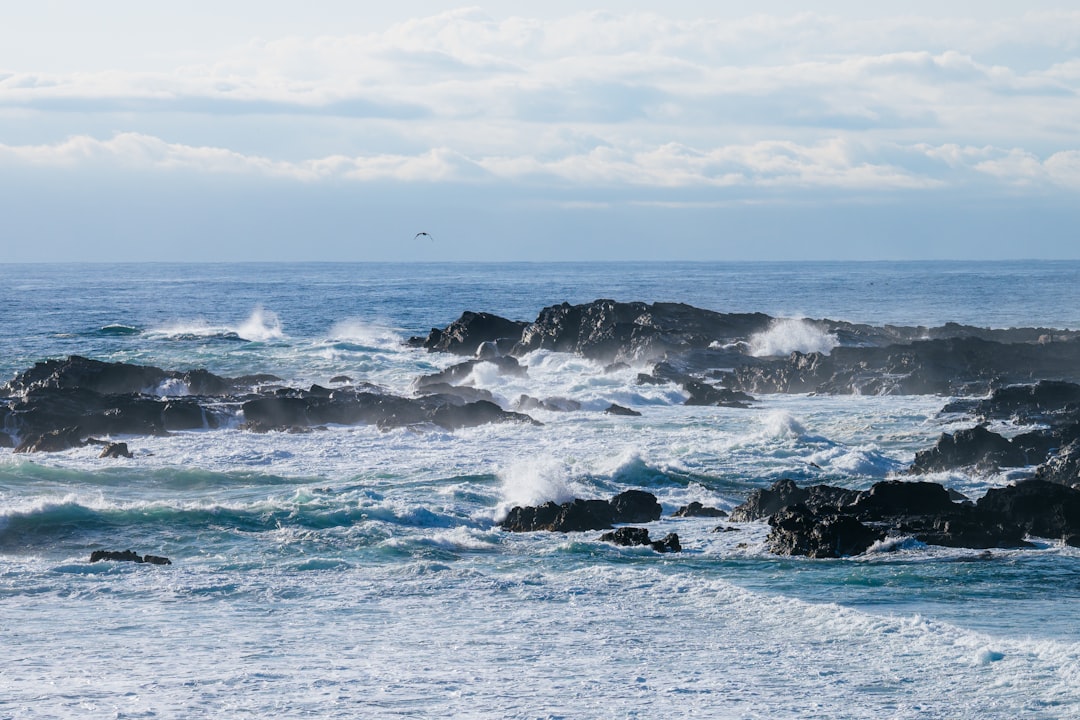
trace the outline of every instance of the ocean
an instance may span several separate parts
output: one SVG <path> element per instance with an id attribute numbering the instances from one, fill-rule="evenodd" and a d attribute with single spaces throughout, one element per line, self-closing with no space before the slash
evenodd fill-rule
<path id="1" fill-rule="evenodd" d="M 750 409 L 686 406 L 679 386 L 637 384 L 638 367 L 610 370 L 577 356 L 538 350 L 520 359 L 528 375 L 509 378 L 479 364 L 468 381 L 510 407 L 522 395 L 573 399 L 581 409 L 529 411 L 543 425 L 495 424 L 463 429 L 333 426 L 307 433 L 249 433 L 236 420 L 220 428 L 126 437 L 132 459 L 98 459 L 98 447 L 0 458 L 0 718 L 630 718 L 1080 718 L 1080 550 L 1039 538 L 1030 549 L 982 551 L 929 546 L 899 537 L 852 559 L 824 560 L 772 556 L 764 548 L 768 525 L 669 516 L 691 500 L 728 510 L 780 478 L 861 489 L 904 472 L 917 452 L 972 421 L 940 414 L 945 397 L 762 395 Z M 462 360 L 406 346 L 403 340 L 447 325 L 468 309 L 532 321 L 544 306 L 597 300 L 682 302 L 712 310 L 896 325 L 1080 328 L 1080 262 L 788 263 L 609 263 L 575 264 L 0 264 L 0 378 L 3 383 L 39 361 L 72 355 L 234 376 L 270 372 L 292 387 L 327 384 L 339 374 L 409 396 L 414 379 Z M 514 505 L 611 496 L 631 488 L 656 494 L 665 516 L 649 528 L 654 538 L 676 531 L 684 551 L 668 554 L 600 542 L 598 533 L 509 533 L 496 523 Z M 941 473 L 930 478 L 975 498 L 1018 477 L 1016 470 L 988 475 Z M 87 561 L 94 549 L 128 550 L 170 557 L 170 566 Z M 775 353 L 812 348 L 821 338 L 783 331 L 765 340 Z M 605 415 L 612 402 L 636 410 L 640 418 Z"/>

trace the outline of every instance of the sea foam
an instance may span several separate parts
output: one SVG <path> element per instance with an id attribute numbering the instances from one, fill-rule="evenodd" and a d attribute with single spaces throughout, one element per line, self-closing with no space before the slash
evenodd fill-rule
<path id="1" fill-rule="evenodd" d="M 784 356 L 796 351 L 804 353 L 820 352 L 827 355 L 840 344 L 836 335 L 828 333 L 805 319 L 788 319 L 774 319 L 768 329 L 752 336 L 749 341 L 750 354 L 756 357 Z"/>

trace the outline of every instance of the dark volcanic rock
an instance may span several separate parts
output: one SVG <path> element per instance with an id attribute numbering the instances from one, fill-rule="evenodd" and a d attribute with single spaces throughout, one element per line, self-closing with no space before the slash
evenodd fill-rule
<path id="1" fill-rule="evenodd" d="M 741 522 L 763 519 L 790 505 L 803 504 L 812 509 L 828 507 L 833 508 L 851 504 L 858 496 L 859 492 L 825 485 L 818 485 L 801 488 L 792 480 L 786 478 L 775 482 L 770 488 L 753 491 L 745 502 L 734 508 L 730 514 L 730 521 Z"/>
<path id="2" fill-rule="evenodd" d="M 466 379 L 480 363 L 489 363 L 495 366 L 501 375 L 513 377 L 524 377 L 527 373 L 527 368 L 519 363 L 515 358 L 508 356 L 502 356 L 484 360 L 476 359 L 464 361 L 439 372 L 419 377 L 414 382 L 415 387 L 419 392 L 432 385 L 440 385 L 444 384 L 457 385 Z"/>
<path id="3" fill-rule="evenodd" d="M 771 392 L 812 392 L 834 394 L 980 394 L 1002 384 L 1032 382 L 1046 377 L 1080 381 L 1080 340 L 1042 344 L 996 342 L 971 336 L 928 340 L 878 347 L 839 346 L 829 354 L 793 352 L 788 358 L 764 361 L 735 368 L 724 380 L 728 387 L 752 393 Z"/>
<path id="4" fill-rule="evenodd" d="M 1049 538 L 1062 538 L 1072 545 L 1080 545 L 1080 490 L 1055 483 L 1034 479 L 1021 482 L 1008 487 L 991 489 L 975 504 L 979 511 L 989 516 L 999 518 L 1004 522 L 1017 524 L 1031 535 Z"/>
<path id="5" fill-rule="evenodd" d="M 835 558 L 861 554 L 876 542 L 885 538 L 885 532 L 866 526 L 851 516 L 832 514 L 818 515 L 804 505 L 787 506 L 769 518 L 771 530 L 767 538 L 768 549 L 774 554 L 807 556 L 813 558 Z"/>
<path id="6" fill-rule="evenodd" d="M 171 560 L 165 557 L 152 555 L 141 556 L 129 549 L 124 551 L 112 551 L 98 550 L 91 553 L 89 562 L 94 563 L 102 561 L 115 561 L 141 563 L 145 563 L 157 565 L 172 565 Z"/>
<path id="7" fill-rule="evenodd" d="M 10 435 L 5 432 L 0 431 L 0 448 L 14 448 L 14 442 Z"/>
<path id="8" fill-rule="evenodd" d="M 14 453 L 59 452 L 84 445 L 79 427 L 66 427 L 26 437 L 14 448 Z"/>
<path id="9" fill-rule="evenodd" d="M 36 389 L 80 388 L 105 395 L 120 394 L 135 394 L 151 392 L 167 381 L 178 381 L 187 386 L 189 393 L 197 395 L 222 395 L 238 389 L 240 385 L 236 380 L 217 376 L 204 370 L 194 370 L 185 372 L 167 371 L 155 367 L 116 362 L 105 362 L 78 356 L 71 356 L 63 360 L 52 360 L 36 363 L 34 367 L 18 375 L 5 386 L 6 393 L 21 395 Z M 271 378 L 274 376 L 257 376 L 263 378 Z"/>
<path id="10" fill-rule="evenodd" d="M 127 443 L 123 442 L 111 442 L 104 446 L 98 458 L 133 458 L 133 454 L 129 450 Z"/>
<path id="11" fill-rule="evenodd" d="M 542 400 L 523 394 L 521 394 L 515 404 L 515 409 L 520 412 L 528 412 L 534 410 L 543 410 L 557 412 L 571 412 L 581 410 L 581 403 L 570 398 L 556 397 L 547 398 Z"/>
<path id="12" fill-rule="evenodd" d="M 536 320 L 522 331 L 520 344 L 513 351 L 517 355 L 540 349 L 574 353 L 608 364 L 618 361 L 640 361 L 658 357 L 667 351 L 679 352 L 693 348 L 706 348 L 713 342 L 748 336 L 767 327 L 771 319 L 763 314 L 742 315 L 717 313 L 678 303 L 622 303 L 611 300 L 598 300 L 584 305 L 561 304 L 543 309 Z"/>
<path id="13" fill-rule="evenodd" d="M 875 483 L 868 491 L 860 493 L 850 509 L 853 514 L 864 520 L 878 520 L 891 517 L 918 515 L 934 515 L 951 512 L 957 510 L 957 506 L 950 498 L 947 490 L 942 485 L 928 482 L 908 482 L 895 480 Z"/>
<path id="14" fill-rule="evenodd" d="M 630 417 L 641 417 L 641 412 L 612 403 L 611 405 L 604 410 L 604 413 L 612 415 Z"/>
<path id="15" fill-rule="evenodd" d="M 503 529 L 514 532 L 527 532 L 541 530 L 565 532 L 608 529 L 615 523 L 648 522 L 660 519 L 661 507 L 653 495 L 644 491 L 630 490 L 616 496 L 610 501 L 577 499 L 560 505 L 550 501 L 540 506 L 514 507 L 500 524 Z"/>
<path id="16" fill-rule="evenodd" d="M 629 490 L 616 495 L 610 502 L 614 511 L 614 522 L 625 523 L 651 522 L 659 519 L 663 509 L 653 494 L 639 490 Z"/>
<path id="17" fill-rule="evenodd" d="M 694 501 L 680 508 L 673 513 L 672 517 L 707 517 L 720 518 L 727 517 L 728 513 L 720 509 L 706 506 L 699 502 Z"/>
<path id="18" fill-rule="evenodd" d="M 372 424 L 384 429 L 431 423 L 450 430 L 495 422 L 517 422 L 537 424 L 530 416 L 502 410 L 497 404 L 487 401 L 464 402 L 457 397 L 445 395 L 431 395 L 413 399 L 378 393 L 337 390 L 328 395 L 297 392 L 293 394 L 258 398 L 245 402 L 242 407 L 246 428 L 258 431 L 290 429 L 329 424 L 353 425 L 358 424 Z"/>
<path id="19" fill-rule="evenodd" d="M 1035 477 L 1041 480 L 1072 486 L 1080 484 L 1080 440 L 1073 440 L 1060 450 L 1051 458 L 1037 469 Z"/>
<path id="20" fill-rule="evenodd" d="M 951 435 L 943 432 L 934 448 L 917 453 L 909 472 L 915 474 L 942 471 L 965 467 L 972 467 L 988 471 L 995 471 L 1000 467 L 1016 467 L 1028 464 L 1027 453 L 1002 436 L 989 430 L 983 424 L 972 428 L 958 431 Z"/>
<path id="21" fill-rule="evenodd" d="M 671 532 L 659 541 L 652 541 L 646 528 L 624 527 L 611 532 L 605 533 L 600 537 L 601 541 L 610 542 L 622 546 L 636 546 L 647 545 L 657 552 L 681 552 L 681 545 L 677 534 Z"/>
<path id="22" fill-rule="evenodd" d="M 466 311 L 462 316 L 444 329 L 433 328 L 426 339 L 418 338 L 410 338 L 409 345 L 421 346 L 432 352 L 437 351 L 463 355 L 475 355 L 481 344 L 503 340 L 516 342 L 520 339 L 522 331 L 529 323 L 509 320 L 492 314 Z"/>

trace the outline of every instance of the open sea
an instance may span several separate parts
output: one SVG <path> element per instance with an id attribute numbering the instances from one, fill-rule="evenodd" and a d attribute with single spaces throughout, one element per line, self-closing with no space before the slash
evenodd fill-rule
<path id="1" fill-rule="evenodd" d="M 639 367 L 611 373 L 581 357 L 541 351 L 523 357 L 527 377 L 504 377 L 478 366 L 469 381 L 511 407 L 520 394 L 577 399 L 581 411 L 530 413 L 544 425 L 498 424 L 460 430 L 339 427 L 303 434 L 245 432 L 238 427 L 126 438 L 134 458 L 102 461 L 93 446 L 51 454 L 0 454 L 0 718 L 966 718 L 1080 718 L 1080 550 L 1038 538 L 1034 549 L 979 552 L 897 540 L 858 557 L 832 561 L 776 557 L 766 552 L 764 522 L 716 533 L 717 519 L 668 517 L 693 499 L 728 510 L 781 477 L 862 489 L 905 470 L 917 452 L 970 421 L 938 415 L 948 397 L 762 395 L 752 409 L 685 406 L 678 386 L 635 384 Z M 0 264 L 0 383 L 40 361 L 74 354 L 181 370 L 204 368 L 225 377 L 269 372 L 300 388 L 343 374 L 409 396 L 413 379 L 462 360 L 403 346 L 404 339 L 453 322 L 466 309 L 532 321 L 544 306 L 595 300 L 676 301 L 722 312 L 752 312 L 879 324 L 1080 327 L 1080 262 L 932 263 L 260 264 Z M 660 499 L 665 517 L 648 527 L 654 538 L 677 531 L 684 549 L 679 555 L 601 543 L 599 533 L 507 533 L 495 524 L 512 505 L 610 496 L 627 489 L 647 489 Z M 973 499 L 1016 478 L 1012 475 L 932 475 Z M 171 557 L 172 566 L 87 562 L 93 549 L 127 550 Z M 641 417 L 614 417 L 600 412 L 612 402 L 638 410 Z M 799 349 L 804 337 L 774 337 L 779 352 Z"/>

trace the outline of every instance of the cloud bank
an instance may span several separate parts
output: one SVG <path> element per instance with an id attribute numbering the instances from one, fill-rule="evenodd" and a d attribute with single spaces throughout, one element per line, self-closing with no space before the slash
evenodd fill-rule
<path id="1" fill-rule="evenodd" d="M 897 197 L 1009 198 L 1072 194 L 1080 189 L 1080 12 L 1068 10 L 980 18 L 904 17 L 861 18 L 819 13 L 688 19 L 652 12 L 580 12 L 561 17 L 491 16 L 478 8 L 464 8 L 392 24 L 376 32 L 285 36 L 237 41 L 231 49 L 152 72 L 121 65 L 105 71 L 46 72 L 30 67 L 0 67 L 0 173 L 98 174 L 139 184 L 149 177 L 283 185 L 308 188 L 393 184 L 429 188 L 494 188 L 525 201 L 581 210 L 626 206 L 666 208 L 723 206 L 727 202 L 895 202 Z"/>

